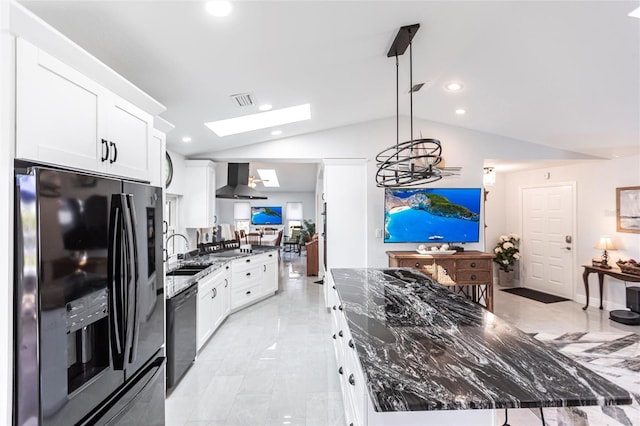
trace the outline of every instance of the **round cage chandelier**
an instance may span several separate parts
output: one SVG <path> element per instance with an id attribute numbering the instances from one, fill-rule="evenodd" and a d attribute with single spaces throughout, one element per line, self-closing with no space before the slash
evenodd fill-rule
<path id="1" fill-rule="evenodd" d="M 420 89 L 422 85 L 413 86 L 412 71 L 412 40 L 420 26 L 420 23 L 401 27 L 386 57 L 395 57 L 396 61 L 396 144 L 380 152 L 376 157 L 376 162 L 378 169 L 376 175 L 376 182 L 378 187 L 407 187 L 418 186 L 437 181 L 443 177 L 441 171 L 437 166 L 443 161 L 441 142 L 437 139 L 427 138 L 413 139 L 413 93 Z M 410 131 L 411 141 L 399 142 L 399 56 L 405 53 L 408 46 L 409 50 L 410 64 Z"/>

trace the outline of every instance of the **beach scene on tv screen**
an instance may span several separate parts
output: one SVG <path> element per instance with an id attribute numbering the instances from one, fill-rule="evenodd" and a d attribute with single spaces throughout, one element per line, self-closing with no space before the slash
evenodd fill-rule
<path id="1" fill-rule="evenodd" d="M 282 207 L 252 207 L 252 217 L 251 221 L 253 225 L 276 225 L 282 224 Z"/>
<path id="2" fill-rule="evenodd" d="M 394 189 L 386 188 L 385 193 L 385 243 L 452 243 L 475 242 L 479 241 L 479 226 L 481 193 L 479 188 L 436 188 Z"/>

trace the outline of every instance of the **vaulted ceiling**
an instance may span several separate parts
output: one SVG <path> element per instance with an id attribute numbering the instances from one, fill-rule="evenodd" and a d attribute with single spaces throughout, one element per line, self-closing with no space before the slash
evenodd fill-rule
<path id="1" fill-rule="evenodd" d="M 606 158 L 635 154 L 640 150 L 640 20 L 626 15 L 638 6 L 637 1 L 331 1 L 235 1 L 230 17 L 216 18 L 205 13 L 202 1 L 24 1 L 20 2 L 168 108 L 163 117 L 177 127 L 168 136 L 168 148 L 189 156 L 393 116 L 396 112 L 395 61 L 385 55 L 400 26 L 417 23 L 422 26 L 413 40 L 413 81 L 427 83 L 414 97 L 413 113 L 416 117 Z M 218 138 L 203 123 L 258 112 L 257 105 L 243 108 L 234 105 L 229 95 L 250 92 L 258 103 L 270 103 L 276 109 L 310 102 L 313 117 L 308 121 L 281 126 L 283 133 L 274 137 L 269 129 Z M 409 65 L 407 53 L 400 58 L 401 114 L 409 115 Z M 465 88 L 457 94 L 445 90 L 445 84 L 454 80 L 462 82 Z M 468 111 L 463 116 L 454 113 L 459 107 Z M 185 135 L 193 139 L 188 144 L 180 141 Z"/>

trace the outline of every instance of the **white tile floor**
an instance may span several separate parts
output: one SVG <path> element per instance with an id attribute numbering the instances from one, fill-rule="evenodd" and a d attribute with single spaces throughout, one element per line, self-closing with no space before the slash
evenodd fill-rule
<path id="1" fill-rule="evenodd" d="M 277 295 L 230 316 L 202 350 L 195 364 L 167 399 L 166 420 L 168 426 L 207 425 L 211 426 L 226 425 L 269 426 L 273 425 L 344 426 L 343 408 L 329 333 L 330 327 L 330 316 L 323 306 L 322 286 L 314 283 L 317 277 L 305 277 L 305 257 L 286 254 L 281 264 L 280 289 Z M 628 331 L 639 333 L 639 327 L 626 326 L 609 321 L 607 312 L 591 307 L 585 313 L 576 302 L 562 302 L 547 305 L 503 292 L 496 286 L 495 297 L 495 314 L 526 332 L 605 331 Z M 529 410 L 509 410 L 509 423 L 520 426 L 538 426 L 542 422 Z M 498 425 L 502 425 L 504 417 L 502 409 L 498 414 Z"/>

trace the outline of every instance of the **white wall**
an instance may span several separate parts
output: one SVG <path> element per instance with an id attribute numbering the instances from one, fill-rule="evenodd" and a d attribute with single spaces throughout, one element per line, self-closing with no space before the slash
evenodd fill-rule
<path id="1" fill-rule="evenodd" d="M 13 113 L 14 89 L 13 59 L 14 55 L 13 38 L 9 34 L 9 2 L 0 0 L 0 148 L 0 193 L 5 194 L 4 201 L 4 208 L 0 209 L 0 229 L 10 230 L 0 240 L 0 324 L 0 383 L 0 424 L 11 424 L 12 380 L 12 363 L 13 343 L 12 334 L 13 314 L 13 241 L 12 237 L 13 221 L 13 197 L 9 195 L 13 193 L 13 163 L 15 135 L 13 131 L 15 122 Z"/>
<path id="2" fill-rule="evenodd" d="M 283 226 L 286 226 L 288 219 L 286 216 L 286 206 L 287 202 L 301 202 L 303 205 L 303 219 L 310 220 L 317 224 L 316 215 L 316 209 L 315 196 L 314 192 L 280 192 L 278 193 L 271 193 L 265 194 L 268 198 L 265 200 L 240 200 L 250 202 L 250 206 L 281 206 L 283 210 Z M 235 222 L 233 215 L 233 206 L 236 200 L 226 199 L 216 199 L 216 207 L 218 218 L 218 223 L 234 224 Z"/>
<path id="3" fill-rule="evenodd" d="M 376 187 L 374 175 L 376 171 L 375 157 L 379 152 L 396 143 L 396 131 L 395 118 L 363 123 L 295 137 L 281 139 L 229 150 L 213 152 L 205 156 L 220 161 L 231 159 L 236 161 L 292 159 L 311 160 L 339 158 L 363 158 L 367 160 L 367 200 L 368 266 L 375 267 L 387 266 L 388 262 L 385 250 L 413 250 L 417 244 L 384 244 L 382 238 L 375 238 L 375 229 L 383 229 L 384 216 L 383 211 L 384 189 Z M 441 141 L 447 165 L 464 167 L 460 176 L 446 178 L 431 185 L 433 187 L 482 187 L 483 165 L 485 159 L 552 159 L 591 158 L 586 156 L 500 136 L 442 124 L 416 119 L 414 123 L 416 135 L 422 132 L 422 136 L 437 138 Z M 481 229 L 481 242 L 477 244 L 466 244 L 467 249 L 484 250 L 484 233 Z M 408 120 L 402 117 L 400 126 L 401 132 L 401 141 L 408 137 L 403 131 L 408 129 Z"/>
<path id="4" fill-rule="evenodd" d="M 576 226 L 577 232 L 574 239 L 577 263 L 574 275 L 575 300 L 581 303 L 585 302 L 585 295 L 580 265 L 590 264 L 593 257 L 600 257 L 601 251 L 593 248 L 601 235 L 611 236 L 618 250 L 609 253 L 613 262 L 619 259 L 640 258 L 640 234 L 624 233 L 616 232 L 616 187 L 640 185 L 640 155 L 618 159 L 593 161 L 572 165 L 503 174 L 498 174 L 497 181 L 503 181 L 505 188 L 503 201 L 506 215 L 504 232 L 519 231 L 520 221 L 519 194 L 522 187 L 544 183 L 563 182 L 576 182 Z M 606 277 L 603 298 L 605 302 L 605 309 L 623 309 L 625 305 L 624 283 Z M 590 306 L 599 306 L 599 296 L 596 280 L 592 274 L 590 289 Z M 543 177 L 548 171 L 549 179 Z"/>

